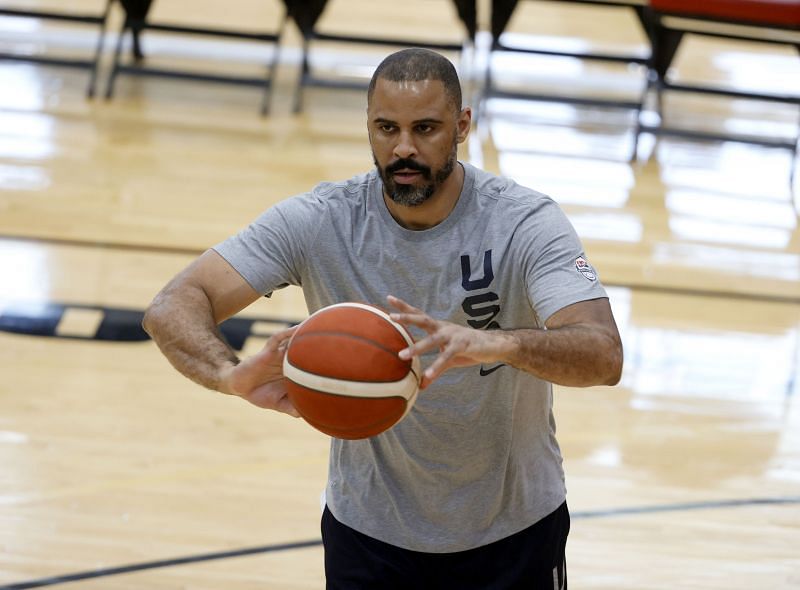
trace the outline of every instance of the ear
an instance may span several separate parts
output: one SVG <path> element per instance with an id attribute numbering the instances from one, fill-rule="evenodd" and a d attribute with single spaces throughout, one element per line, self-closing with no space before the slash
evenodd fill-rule
<path id="1" fill-rule="evenodd" d="M 457 142 L 462 143 L 466 140 L 471 128 L 472 112 L 470 107 L 464 107 L 458 115 L 457 124 Z"/>

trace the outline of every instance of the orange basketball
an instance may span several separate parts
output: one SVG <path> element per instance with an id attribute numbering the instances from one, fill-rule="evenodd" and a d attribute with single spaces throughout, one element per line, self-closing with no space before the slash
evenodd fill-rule
<path id="1" fill-rule="evenodd" d="M 287 381 L 288 396 L 302 417 L 311 425 L 325 434 L 344 439 L 362 439 L 381 433 L 401 420 L 411 409 L 417 396 L 420 373 L 419 359 L 401 360 L 397 353 L 414 342 L 403 326 L 391 320 L 388 314 L 374 306 L 357 303 L 340 303 L 323 308 L 302 322 L 290 340 L 282 368 Z"/>

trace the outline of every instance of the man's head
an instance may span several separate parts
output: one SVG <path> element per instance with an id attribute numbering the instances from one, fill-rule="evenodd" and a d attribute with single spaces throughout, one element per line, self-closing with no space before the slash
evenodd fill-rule
<path id="1" fill-rule="evenodd" d="M 416 206 L 428 201 L 447 180 L 455 168 L 458 144 L 465 140 L 469 130 L 471 115 L 469 109 L 462 109 L 461 87 L 453 64 L 443 56 L 425 49 L 407 49 L 390 55 L 378 66 L 371 80 L 368 92 L 368 129 L 374 160 L 383 181 L 386 194 L 396 203 L 407 206 Z"/>
<path id="2" fill-rule="evenodd" d="M 437 80 L 443 82 L 444 90 L 455 112 L 460 113 L 462 106 L 462 93 L 460 83 L 456 69 L 450 61 L 438 53 L 423 48 L 412 48 L 399 51 L 388 56 L 379 65 L 373 74 L 368 89 L 368 104 L 371 104 L 378 78 L 393 82 L 415 82 L 427 80 Z"/>

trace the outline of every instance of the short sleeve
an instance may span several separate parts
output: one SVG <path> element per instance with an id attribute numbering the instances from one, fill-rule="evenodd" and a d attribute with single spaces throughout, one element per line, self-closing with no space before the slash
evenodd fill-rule
<path id="1" fill-rule="evenodd" d="M 316 230 L 320 227 L 320 218 L 325 214 L 320 202 L 310 192 L 287 199 L 267 210 L 240 232 L 213 247 L 257 292 L 268 295 L 274 290 L 290 285 L 301 285 L 302 268 L 305 257 Z"/>
<path id="2" fill-rule="evenodd" d="M 596 271 L 588 261 L 578 235 L 562 210 L 552 199 L 547 198 L 523 221 L 517 232 L 518 247 L 524 248 L 520 254 L 525 263 L 524 273 L 530 302 L 541 324 L 560 309 L 575 303 L 607 296 Z"/>

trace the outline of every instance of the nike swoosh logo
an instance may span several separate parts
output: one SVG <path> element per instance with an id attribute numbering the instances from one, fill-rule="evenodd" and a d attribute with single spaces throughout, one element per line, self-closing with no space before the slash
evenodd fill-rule
<path id="1" fill-rule="evenodd" d="M 483 365 L 480 368 L 479 372 L 480 376 L 486 376 L 507 365 L 502 363 L 488 369 L 484 369 Z"/>

